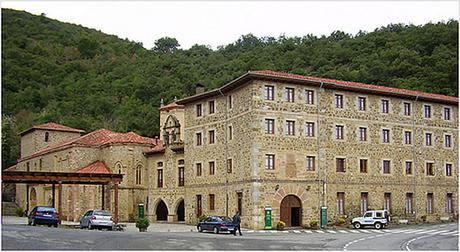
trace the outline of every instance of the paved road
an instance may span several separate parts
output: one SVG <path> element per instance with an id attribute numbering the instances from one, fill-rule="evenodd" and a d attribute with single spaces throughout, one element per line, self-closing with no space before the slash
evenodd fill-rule
<path id="1" fill-rule="evenodd" d="M 12 225 L 6 224 L 2 226 L 2 250 L 9 250 L 338 250 L 343 251 L 360 250 L 365 251 L 374 250 L 401 250 L 405 251 L 418 250 L 434 251 L 445 250 L 458 251 L 458 223 L 449 223 L 451 224 L 411 226 L 379 230 L 370 229 L 356 230 L 344 230 L 328 231 L 323 233 L 315 231 L 297 230 L 286 232 L 271 232 L 247 231 L 241 236 L 234 237 L 233 235 L 225 234 L 201 233 L 195 231 L 161 232 L 150 232 L 144 233 L 70 229 L 41 226 Z"/>

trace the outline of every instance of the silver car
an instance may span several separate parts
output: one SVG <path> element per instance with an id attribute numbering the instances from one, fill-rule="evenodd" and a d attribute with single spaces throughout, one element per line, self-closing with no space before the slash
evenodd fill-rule
<path id="1" fill-rule="evenodd" d="M 113 228 L 114 223 L 113 222 L 112 215 L 109 211 L 103 210 L 91 210 L 87 212 L 86 212 L 82 218 L 80 220 L 80 228 L 84 228 L 86 227 L 89 229 L 97 228 L 100 230 L 103 228 L 107 228 L 108 230 L 112 230 Z"/>

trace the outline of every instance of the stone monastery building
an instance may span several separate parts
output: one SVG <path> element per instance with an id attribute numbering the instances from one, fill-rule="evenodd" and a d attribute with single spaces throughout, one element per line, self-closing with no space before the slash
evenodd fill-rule
<path id="1" fill-rule="evenodd" d="M 83 135 L 84 131 L 53 123 L 36 126 L 21 133 L 21 156 L 16 166 L 10 169 L 36 171 L 68 171 L 92 173 L 119 173 L 124 175 L 120 186 L 120 221 L 133 221 L 137 215 L 137 203 L 145 203 L 147 216 L 153 221 L 196 223 L 199 215 L 232 215 L 239 209 L 242 214 L 242 226 L 261 230 L 264 226 L 264 209 L 269 205 L 272 209 L 272 226 L 282 219 L 289 226 L 308 225 L 311 220 L 318 220 L 321 206 L 327 207 L 328 220 L 333 222 L 341 218 L 348 220 L 361 214 L 368 209 L 389 209 L 395 222 L 399 219 L 437 221 L 443 218 L 458 219 L 458 98 L 435 94 L 366 84 L 268 71 L 251 71 L 217 89 L 197 94 L 160 107 L 161 136 L 155 139 L 140 136 L 134 133 L 118 133 L 102 129 Z M 111 186 L 65 185 L 63 193 L 63 209 L 61 214 L 64 219 L 77 221 L 86 210 L 93 208 L 114 209 L 113 191 Z M 51 204 L 51 185 L 25 185 L 17 184 L 16 200 L 22 207 L 30 209 L 36 204 Z"/>

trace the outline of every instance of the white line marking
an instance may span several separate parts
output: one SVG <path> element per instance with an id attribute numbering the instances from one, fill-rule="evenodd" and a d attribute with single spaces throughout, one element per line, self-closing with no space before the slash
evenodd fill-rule
<path id="1" fill-rule="evenodd" d="M 355 233 L 361 233 L 357 230 L 350 230 L 350 232 Z"/>
<path id="2" fill-rule="evenodd" d="M 336 233 L 336 231 L 331 230 L 327 230 L 328 233 Z"/>
<path id="3" fill-rule="evenodd" d="M 278 230 L 272 230 L 269 232 L 274 233 L 278 233 Z"/>
<path id="4" fill-rule="evenodd" d="M 340 233 L 349 233 L 345 230 L 339 230 Z"/>
<path id="5" fill-rule="evenodd" d="M 305 233 L 312 233 L 312 231 L 310 230 L 304 230 Z"/>
<path id="6" fill-rule="evenodd" d="M 259 233 L 266 233 L 266 231 L 264 230 L 259 230 Z"/>
<path id="7" fill-rule="evenodd" d="M 314 232 L 320 233 L 324 233 L 324 231 L 318 230 L 317 230 Z"/>
<path id="8" fill-rule="evenodd" d="M 295 233 L 301 233 L 301 231 L 297 230 L 292 231 Z"/>

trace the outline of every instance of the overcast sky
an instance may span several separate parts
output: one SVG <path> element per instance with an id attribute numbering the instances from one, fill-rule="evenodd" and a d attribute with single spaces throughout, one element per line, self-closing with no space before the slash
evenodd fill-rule
<path id="1" fill-rule="evenodd" d="M 446 21 L 450 19 L 458 20 L 459 14 L 459 1 L 337 1 L 221 1 L 217 2 L 205 1 L 171 1 L 167 2 L 149 1 L 126 2 L 122 1 L 19 1 L 1 1 L 2 8 L 9 8 L 26 11 L 35 14 L 45 13 L 47 17 L 61 21 L 78 24 L 137 42 L 142 42 L 145 48 L 152 48 L 155 40 L 165 36 L 177 38 L 183 49 L 187 49 L 194 44 L 210 45 L 214 49 L 221 45 L 226 45 L 237 40 L 241 35 L 251 33 L 259 37 L 264 36 L 270 36 L 277 37 L 283 34 L 287 36 L 303 36 L 309 34 L 313 34 L 317 36 L 328 35 L 337 29 L 355 35 L 359 30 L 372 31 L 376 28 L 393 23 L 400 23 L 420 25 L 430 22 Z"/>

